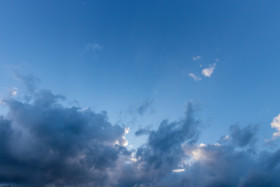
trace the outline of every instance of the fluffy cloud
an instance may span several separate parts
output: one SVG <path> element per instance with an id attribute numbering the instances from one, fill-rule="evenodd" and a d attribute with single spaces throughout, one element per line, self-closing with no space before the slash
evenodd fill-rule
<path id="1" fill-rule="evenodd" d="M 37 90 L 33 89 L 28 101 L 22 101 L 11 98 L 6 99 L 2 101 L 9 107 L 9 112 L 6 117 L 0 117 L 0 151 L 0 183 L 15 183 L 26 186 L 110 186 L 112 181 L 110 177 L 116 166 L 119 159 L 129 155 L 129 153 L 124 146 L 126 142 L 124 135 L 126 129 L 118 125 L 113 125 L 108 121 L 106 113 L 96 113 L 90 110 L 84 110 L 74 107 L 65 107 L 58 103 L 64 97 L 54 94 L 48 90 Z"/>
<path id="2" fill-rule="evenodd" d="M 211 65 L 207 68 L 202 69 L 202 72 L 201 72 L 203 76 L 207 77 L 211 77 L 211 76 L 213 73 L 216 66 L 216 63 L 215 63 Z"/>

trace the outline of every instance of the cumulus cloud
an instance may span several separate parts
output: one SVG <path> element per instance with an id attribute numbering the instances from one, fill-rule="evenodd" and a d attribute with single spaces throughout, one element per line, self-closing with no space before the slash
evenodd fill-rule
<path id="1" fill-rule="evenodd" d="M 255 147 L 258 131 L 257 125 L 250 125 L 243 127 L 235 124 L 230 126 L 228 135 L 224 137 L 217 144 L 206 144 L 198 143 L 201 127 L 201 123 L 196 114 L 196 108 L 193 103 L 189 103 L 184 117 L 176 121 L 163 120 L 155 130 L 143 129 L 138 130 L 135 135 L 147 135 L 147 142 L 135 150 L 126 149 L 127 142 L 125 138 L 128 128 L 110 123 L 106 112 L 97 113 L 89 109 L 83 110 L 76 107 L 66 107 L 59 103 L 64 97 L 53 93 L 49 90 L 42 90 L 34 86 L 30 91 L 28 100 L 21 100 L 11 96 L 2 100 L 9 109 L 8 115 L 0 117 L 0 184 L 10 183 L 22 187 L 44 186 L 48 187 L 69 186 L 103 186 L 107 187 L 112 186 L 121 187 L 125 186 L 142 187 L 171 187 L 187 186 L 191 187 L 232 186 L 246 187 L 253 186 L 279 186 L 280 160 L 280 149 L 273 152 L 262 151 L 258 152 Z M 278 127 L 278 115 L 272 123 L 272 127 Z"/>
<path id="2" fill-rule="evenodd" d="M 82 110 L 76 107 L 65 107 L 58 103 L 64 97 L 54 94 L 48 90 L 37 90 L 33 89 L 31 97 L 32 99 L 28 101 L 22 101 L 11 98 L 4 99 L 4 103 L 9 107 L 9 112 L 6 117 L 0 117 L 0 150 L 0 183 L 10 182 L 19 184 L 25 186 L 110 186 L 110 172 L 113 172 L 119 158 L 130 154 L 124 146 L 126 142 L 124 135 L 126 131 L 122 126 L 111 124 L 108 120 L 106 113 L 96 113 L 90 110 Z M 29 79 L 24 80 L 29 82 Z"/>
<path id="3" fill-rule="evenodd" d="M 202 69 L 202 72 L 201 72 L 203 76 L 208 77 L 210 78 L 213 73 L 216 66 L 216 63 L 215 63 L 211 65 L 207 68 Z"/>

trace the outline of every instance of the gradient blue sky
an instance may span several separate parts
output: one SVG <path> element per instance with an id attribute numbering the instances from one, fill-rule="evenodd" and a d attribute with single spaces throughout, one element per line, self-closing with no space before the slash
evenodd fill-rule
<path id="1" fill-rule="evenodd" d="M 271 120 L 280 113 L 279 87 L 280 50 L 280 1 L 256 1 L 250 0 L 228 1 L 222 0 L 200 1 L 169 1 L 165 0 L 157 1 L 106 0 L 102 1 L 36 1 L 1 0 L 0 5 L 0 90 L 1 97 L 15 88 L 20 95 L 21 89 L 20 83 L 13 79 L 12 72 L 15 70 L 32 74 L 41 80 L 40 87 L 50 89 L 67 97 L 69 102 L 78 102 L 78 106 L 91 108 L 95 111 L 107 111 L 110 121 L 114 123 L 123 123 L 130 126 L 132 132 L 128 136 L 129 143 L 136 145 L 143 141 L 132 133 L 141 127 L 156 128 L 161 120 L 166 119 L 174 120 L 183 118 L 187 101 L 192 101 L 198 104 L 200 109 L 199 115 L 204 125 L 200 140 L 204 143 L 214 143 L 222 135 L 227 134 L 229 125 L 237 123 L 241 126 L 252 124 L 260 124 L 262 140 L 271 138 L 273 131 L 270 127 Z M 211 77 L 204 77 L 201 73 L 202 69 L 210 66 L 216 64 Z M 140 116 L 137 111 L 144 103 L 148 109 Z M 188 75 L 192 73 L 203 79 L 195 81 Z M 192 58 L 198 56 L 202 57 L 198 61 Z"/>

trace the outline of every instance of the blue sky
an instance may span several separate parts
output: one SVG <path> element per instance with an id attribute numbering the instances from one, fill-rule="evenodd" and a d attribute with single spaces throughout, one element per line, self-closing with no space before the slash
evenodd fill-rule
<path id="1" fill-rule="evenodd" d="M 279 86 L 280 11 L 280 1 L 226 1 L 222 0 L 200 1 L 181 1 L 156 0 L 133 1 L 129 0 L 79 1 L 34 1 L 15 1 L 2 0 L 0 6 L 0 96 L 4 98 L 15 90 L 18 98 L 25 93 L 22 83 L 15 78 L 14 71 L 32 75 L 40 79 L 39 87 L 50 89 L 53 93 L 64 95 L 68 99 L 62 102 L 67 106 L 75 105 L 84 108 L 90 108 L 96 112 L 106 111 L 110 122 L 130 127 L 130 133 L 126 135 L 129 144 L 136 148 L 145 142 L 148 136 L 137 137 L 133 134 L 140 128 L 157 129 L 162 120 L 167 119 L 171 121 L 183 119 L 188 101 L 195 103 L 202 126 L 199 143 L 214 144 L 224 135 L 228 135 L 229 125 L 237 124 L 241 127 L 258 124 L 259 128 L 258 146 L 262 149 L 266 149 L 264 141 L 270 139 L 276 130 L 271 128 L 271 122 L 280 113 Z M 0 109 L 4 116 L 9 110 L 3 104 Z"/>
<path id="2" fill-rule="evenodd" d="M 275 1 L 268 2 L 260 1 L 174 1 L 99 1 L 30 1 L 26 2 L 14 1 L 1 1 L 0 61 L 2 68 L 1 76 L 2 94 L 9 87 L 17 86 L 11 83 L 10 70 L 16 67 L 33 74 L 42 80 L 40 86 L 52 89 L 56 93 L 65 95 L 71 100 L 76 100 L 84 107 L 90 107 L 97 111 L 106 110 L 113 121 L 128 118 L 126 114 L 132 106 L 140 105 L 146 100 L 152 99 L 153 114 L 139 117 L 138 125 L 155 125 L 164 118 L 176 119 L 183 116 L 185 103 L 190 100 L 199 103 L 201 107 L 200 114 L 204 122 L 210 125 L 203 132 L 208 136 L 202 140 L 213 142 L 217 137 L 226 132 L 228 125 L 235 123 L 242 125 L 250 123 L 260 123 L 264 126 L 268 126 L 273 117 L 279 113 L 278 82 L 279 57 L 277 51 L 280 41 L 279 34 L 279 2 Z M 189 73 L 200 74 L 202 69 L 216 62 L 216 66 L 212 76 L 199 81 L 192 80 Z M 197 56 L 202 57 L 197 62 L 192 59 Z"/>

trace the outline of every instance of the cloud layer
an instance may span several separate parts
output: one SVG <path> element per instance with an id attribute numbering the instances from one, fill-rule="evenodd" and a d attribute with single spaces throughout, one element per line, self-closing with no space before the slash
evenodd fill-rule
<path id="1" fill-rule="evenodd" d="M 39 90 L 34 86 L 26 85 L 30 88 L 27 96 L 22 99 L 11 97 L 2 100 L 10 110 L 6 117 L 0 117 L 0 184 L 15 184 L 19 186 L 44 186 L 48 187 L 65 186 L 120 186 L 146 187 L 155 186 L 161 187 L 170 186 L 174 187 L 185 186 L 195 187 L 200 186 L 238 186 L 242 187 L 251 186 L 279 186 L 280 160 L 280 150 L 269 152 L 264 151 L 258 152 L 255 146 L 258 135 L 258 126 L 250 125 L 243 128 L 237 125 L 230 126 L 228 135 L 223 137 L 215 144 L 198 144 L 201 127 L 200 121 L 196 116 L 196 109 L 192 102 L 188 104 L 184 118 L 177 121 L 163 120 L 155 130 L 140 129 L 135 134 L 148 136 L 147 142 L 135 150 L 130 150 L 126 148 L 127 143 L 125 137 L 126 130 L 123 126 L 111 124 L 105 112 L 101 113 L 95 113 L 89 109 L 85 110 L 75 107 L 66 107 L 59 103 L 64 97 L 54 94 L 48 90 Z M 278 118 L 273 120 L 272 127 L 277 127 Z M 30 76 L 26 81 L 33 80 Z"/>

